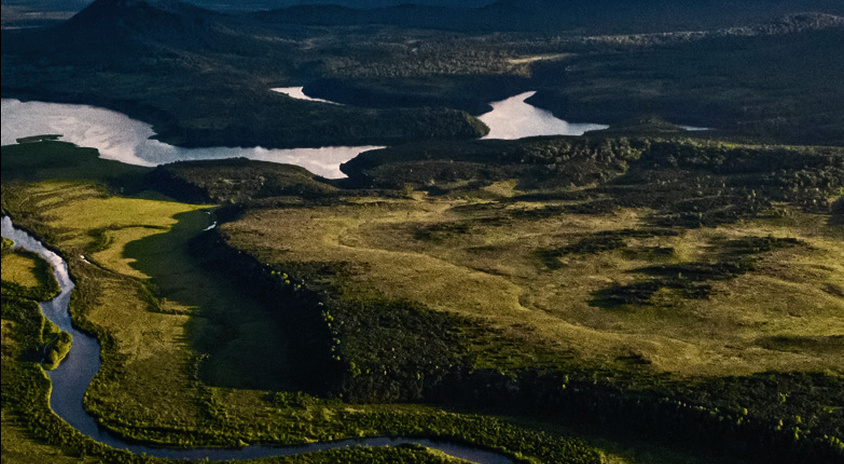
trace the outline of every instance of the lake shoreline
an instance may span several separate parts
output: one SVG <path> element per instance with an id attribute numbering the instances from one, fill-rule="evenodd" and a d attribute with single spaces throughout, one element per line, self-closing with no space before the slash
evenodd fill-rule
<path id="1" fill-rule="evenodd" d="M 62 134 L 62 139 L 82 147 L 92 147 L 99 150 L 101 158 L 147 167 L 174 162 L 213 159 L 245 158 L 300 166 L 319 176 L 329 179 L 345 178 L 339 166 L 364 152 L 385 148 L 384 146 L 332 146 L 277 149 L 261 147 L 230 147 L 224 146 L 192 147 L 188 144 L 178 146 L 166 143 L 156 127 L 124 113 L 94 106 L 36 101 L 25 101 L 12 98 L 3 98 L 3 145 L 9 145 L 42 134 Z M 534 107 L 524 101 L 534 94 L 526 92 L 492 104 L 493 110 L 481 116 L 490 128 L 490 132 L 480 139 L 513 139 L 542 135 L 560 135 L 579 136 L 590 130 L 600 130 L 608 126 L 588 123 L 570 123 L 556 118 L 548 112 Z M 312 99 L 301 94 L 301 88 L 292 87 L 273 90 L 290 92 L 290 98 L 306 101 Z"/>

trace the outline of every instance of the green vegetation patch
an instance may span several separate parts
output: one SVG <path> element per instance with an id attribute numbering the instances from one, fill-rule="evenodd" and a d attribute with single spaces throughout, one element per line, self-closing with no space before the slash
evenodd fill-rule
<path id="1" fill-rule="evenodd" d="M 807 25 L 823 18 L 810 15 L 794 15 L 769 25 L 768 32 L 749 36 L 713 33 L 693 39 L 678 33 L 664 42 L 652 35 L 610 37 L 606 53 L 581 53 L 569 60 L 537 62 L 533 67 L 534 82 L 539 91 L 529 101 L 567 120 L 599 121 L 611 124 L 654 115 L 676 123 L 716 128 L 720 134 L 750 136 L 780 143 L 842 145 L 842 113 L 827 103 L 844 93 L 841 82 L 829 82 L 828 76 L 842 73 L 842 64 L 836 63 L 830 68 L 828 58 L 844 34 L 839 26 L 798 32 L 803 22 Z M 774 31 L 783 27 L 784 33 Z"/>
<path id="2" fill-rule="evenodd" d="M 41 364 L 47 370 L 54 369 L 70 350 L 72 337 L 69 333 L 62 331 L 40 312 L 39 302 L 50 300 L 59 293 L 59 285 L 54 276 L 52 266 L 35 253 L 24 250 L 14 250 L 10 248 L 2 252 L 2 292 L 3 318 L 21 326 L 19 342 L 28 348 L 20 353 L 20 359 Z"/>
<path id="3" fill-rule="evenodd" d="M 353 401 L 371 401 L 422 400 L 426 389 L 442 381 L 443 377 L 464 363 L 461 343 L 456 333 L 457 325 L 453 319 L 445 314 L 432 312 L 418 303 L 407 301 L 374 300 L 344 301 L 333 311 L 326 314 L 332 324 L 336 324 L 339 339 L 338 354 L 348 361 L 351 380 L 347 390 L 348 398 Z"/>
<path id="4" fill-rule="evenodd" d="M 337 189 L 321 181 L 305 169 L 296 166 L 242 159 L 228 159 L 218 161 L 178 162 L 158 167 L 149 176 L 150 182 L 159 190 L 175 198 L 197 203 L 206 202 L 223 203 L 282 196 L 293 196 L 307 199 L 323 197 L 335 193 Z"/>
<path id="5" fill-rule="evenodd" d="M 508 453 L 523 453 L 546 462 L 599 462 L 600 453 L 586 444 L 557 435 L 510 425 L 503 420 L 482 416 L 448 413 L 431 407 L 393 405 L 371 406 L 316 398 L 288 389 L 267 375 L 273 372 L 271 363 L 285 360 L 283 330 L 272 330 L 279 317 L 271 312 L 276 306 L 261 298 L 251 310 L 249 293 L 199 269 L 189 254 L 188 243 L 208 221 L 198 206 L 110 196 L 88 185 L 44 183 L 7 187 L 8 204 L 32 208 L 12 210 L 30 224 L 39 221 L 55 247 L 66 254 L 77 286 L 70 305 L 75 324 L 96 335 L 102 345 L 102 366 L 86 396 L 86 409 L 113 432 L 132 439 L 176 446 L 241 445 L 245 443 L 298 443 L 360 436 L 407 435 L 457 440 Z M 347 320 L 353 332 L 372 338 L 359 344 L 338 345 L 338 349 L 356 352 L 362 357 L 360 380 L 386 366 L 402 382 L 419 381 L 407 364 L 420 362 L 434 376 L 454 361 L 441 353 L 450 350 L 449 318 L 429 318 L 419 306 L 410 303 L 366 301 L 359 308 L 366 317 Z M 25 399 L 26 408 L 12 410 L 15 417 L 26 417 L 26 428 L 40 431 L 34 436 L 49 443 L 61 444 L 68 453 L 102 456 L 110 462 L 135 462 L 139 457 L 113 451 L 77 437 L 50 413 L 38 409 L 47 403 Z M 440 462 L 443 458 L 422 450 L 359 450 L 322 453 L 306 457 L 334 463 L 346 459 L 404 459 Z M 294 301 L 296 292 L 266 294 L 282 306 Z M 26 389 L 24 380 L 13 387 L 22 398 L 41 394 Z M 291 287 L 302 286 L 289 276 L 267 274 Z M 322 322 L 331 322 L 332 306 L 326 305 L 324 313 L 316 313 Z M 418 338 L 406 337 L 406 329 L 419 330 Z M 262 374 L 254 377 L 241 375 L 240 370 Z M 367 353 L 368 344 L 375 344 L 377 352 Z M 387 390 L 397 388 L 386 381 Z M 211 249 L 205 249 L 205 264 Z"/>
<path id="6" fill-rule="evenodd" d="M 435 194 L 459 197 L 470 194 L 494 199 L 478 189 L 502 180 L 517 179 L 516 188 L 529 193 L 513 197 L 512 201 L 543 201 L 558 200 L 564 204 L 540 204 L 515 214 L 540 218 L 562 213 L 610 213 L 614 208 L 645 207 L 655 210 L 650 223 L 660 227 L 690 227 L 713 226 L 763 214 L 776 202 L 790 202 L 810 211 L 828 213 L 844 187 L 844 152 L 840 148 L 743 145 L 678 136 L 672 139 L 636 138 L 602 138 L 539 137 L 512 141 L 493 140 L 443 144 L 431 143 L 412 144 L 364 153 L 341 167 L 350 176 L 347 185 L 399 189 L 409 185 Z"/>
<path id="7" fill-rule="evenodd" d="M 495 141 L 454 144 L 452 153 L 459 169 L 440 175 L 450 155 L 435 144 L 419 144 L 367 153 L 347 165 L 351 185 L 374 185 L 405 190 L 404 197 L 348 197 L 330 205 L 301 210 L 290 208 L 247 209 L 243 216 L 221 227 L 225 242 L 312 292 L 330 316 L 320 323 L 331 328 L 326 344 L 337 344 L 346 380 L 338 390 L 348 394 L 369 354 L 349 348 L 374 342 L 344 322 L 357 318 L 386 341 L 404 336 L 411 343 L 426 329 L 393 321 L 387 315 L 397 300 L 418 306 L 430 324 L 444 314 L 459 350 L 451 350 L 460 361 L 442 382 L 423 386 L 422 396 L 463 406 L 520 409 L 540 398 L 555 398 L 562 414 L 627 427 L 634 416 L 688 439 L 693 430 L 707 429 L 702 443 L 745 436 L 782 443 L 792 440 L 793 430 L 777 429 L 778 416 L 752 411 L 752 426 L 742 417 L 742 407 L 766 412 L 775 404 L 768 397 L 740 407 L 707 387 L 688 404 L 681 393 L 710 378 L 742 383 L 759 371 L 827 371 L 820 383 L 836 383 L 842 352 L 836 347 L 841 300 L 835 296 L 842 277 L 840 231 L 828 222 L 830 206 L 841 192 L 840 149 L 750 146 L 688 139 L 573 140 L 550 137 L 507 142 Z M 811 432 L 799 431 L 800 445 L 782 445 L 781 456 L 821 456 L 835 449 L 835 417 L 823 412 L 828 395 L 818 394 L 800 405 L 814 420 Z M 371 394 L 390 395 L 382 386 L 396 380 L 390 369 L 366 386 Z M 515 180 L 489 176 L 480 166 L 509 166 Z M 569 387 L 533 383 L 544 372 L 552 379 L 571 374 Z M 737 435 L 714 432 L 725 420 Z M 565 177 L 567 166 L 583 177 Z M 591 177 L 590 168 L 607 171 Z M 373 301 L 371 310 L 359 301 Z"/>
<path id="8" fill-rule="evenodd" d="M 143 185 L 143 175 L 150 171 L 150 168 L 128 165 L 117 161 L 102 159 L 96 149 L 78 147 L 72 144 L 49 139 L 11 145 L 2 147 L 2 175 L 3 183 L 14 181 L 67 180 L 93 181 L 106 185 L 114 191 L 137 192 Z"/>
<path id="9" fill-rule="evenodd" d="M 481 181 L 487 184 L 501 180 L 515 178 L 520 179 L 520 189 L 554 186 L 577 186 L 606 181 L 626 171 L 628 161 L 637 159 L 641 153 L 640 148 L 626 139 L 597 139 L 566 137 L 536 137 L 515 141 L 495 140 L 447 143 L 439 142 L 428 142 L 398 146 L 364 153 L 342 165 L 340 169 L 349 176 L 351 185 L 367 187 L 399 188 L 408 183 L 416 186 L 434 184 L 444 187 L 459 181 Z"/>
<path id="10" fill-rule="evenodd" d="M 756 261 L 753 256 L 780 248 L 794 247 L 802 244 L 799 240 L 792 238 L 758 237 L 750 236 L 726 241 L 720 244 L 721 249 L 713 254 L 721 257 L 711 262 L 694 262 L 678 264 L 667 264 L 651 266 L 630 271 L 651 276 L 651 280 L 625 285 L 618 285 L 596 292 L 593 303 L 600 306 L 611 307 L 648 304 L 656 293 L 663 289 L 674 289 L 680 297 L 688 299 L 706 299 L 710 297 L 712 290 L 711 282 L 729 280 L 754 270 Z"/>
<path id="11" fill-rule="evenodd" d="M 624 229 L 620 230 L 601 231 L 582 238 L 573 244 L 562 247 L 549 249 L 541 249 L 536 252 L 545 265 L 551 269 L 558 269 L 563 266 L 559 258 L 572 254 L 590 255 L 602 252 L 629 248 L 628 247 L 626 238 L 672 237 L 681 235 L 679 231 L 670 229 Z M 658 246 L 636 251 L 644 251 L 654 256 L 669 256 L 674 252 L 671 248 Z M 563 208 L 546 207 L 542 210 L 550 209 L 559 215 L 564 211 L 571 212 Z M 582 214 L 588 214 L 588 212 L 578 211 Z M 531 211 L 519 211 L 525 213 Z"/>
<path id="12" fill-rule="evenodd" d="M 59 285 L 54 276 L 52 266 L 35 253 L 20 249 L 16 250 L 9 248 L 2 253 L 2 264 L 3 274 L 2 287 L 5 294 L 37 301 L 48 301 L 59 293 Z"/>

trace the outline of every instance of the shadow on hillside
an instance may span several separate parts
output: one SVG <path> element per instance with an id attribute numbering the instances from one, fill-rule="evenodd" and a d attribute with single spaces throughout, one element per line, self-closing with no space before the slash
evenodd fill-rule
<path id="1" fill-rule="evenodd" d="M 209 216 L 205 211 L 199 210 L 175 215 L 177 222 L 169 232 L 150 236 L 127 244 L 124 250 L 124 257 L 135 259 L 132 267 L 152 277 L 151 288 L 160 301 L 159 308 L 164 312 L 189 312 L 188 343 L 203 360 L 200 366 L 200 375 L 203 381 L 213 386 L 250 389 L 281 390 L 289 385 L 290 375 L 287 354 L 287 343 L 277 322 L 268 310 L 221 275 L 204 268 L 189 252 L 187 243 L 210 223 Z"/>

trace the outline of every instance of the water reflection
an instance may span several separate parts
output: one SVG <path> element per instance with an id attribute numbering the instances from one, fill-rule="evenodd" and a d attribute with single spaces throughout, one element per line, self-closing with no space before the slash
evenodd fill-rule
<path id="1" fill-rule="evenodd" d="M 151 125 L 111 110 L 84 105 L 37 102 L 24 102 L 14 99 L 2 99 L 2 145 L 14 144 L 18 138 L 44 134 L 62 134 L 63 140 L 80 146 L 98 148 L 101 157 L 133 165 L 152 166 L 179 161 L 217 159 L 241 157 L 256 160 L 297 165 L 326 178 L 345 178 L 338 166 L 362 152 L 383 147 L 373 146 L 342 146 L 315 148 L 269 149 L 258 147 L 235 147 L 181 148 L 152 139 L 155 134 Z M 536 92 L 526 92 L 492 104 L 493 110 L 478 118 L 490 127 L 489 139 L 513 139 L 541 135 L 581 135 L 587 131 L 604 129 L 609 126 L 589 123 L 569 123 L 553 116 L 550 112 L 534 107 L 524 101 Z M 304 96 L 301 87 L 271 89 L 295 98 L 328 102 Z"/>
<path id="2" fill-rule="evenodd" d="M 510 140 L 533 136 L 552 135 L 564 135 L 579 136 L 588 131 L 606 129 L 607 125 L 588 123 L 571 123 L 557 118 L 549 111 L 537 108 L 524 101 L 537 93 L 532 91 L 520 94 L 501 101 L 491 103 L 493 110 L 478 117 L 491 129 L 485 139 L 506 139 Z"/>
<path id="3" fill-rule="evenodd" d="M 131 118 L 121 113 L 92 106 L 38 102 L 23 102 L 13 99 L 2 99 L 2 145 L 14 144 L 18 138 L 42 134 L 63 134 L 62 140 L 84 147 L 93 147 L 98 149 L 102 158 L 114 160 L 133 165 L 152 166 L 179 161 L 243 157 L 257 160 L 298 165 L 315 174 L 328 178 L 341 178 L 346 176 L 339 170 L 339 165 L 355 157 L 361 152 L 382 147 L 372 146 L 282 149 L 213 147 L 207 148 L 183 148 L 170 145 L 150 138 L 155 135 L 151 125 Z"/>
<path id="4" fill-rule="evenodd" d="M 292 98 L 301 100 L 321 102 L 328 103 L 336 105 L 342 105 L 342 104 L 323 99 L 310 97 L 304 94 L 303 87 L 284 87 L 282 88 L 275 88 L 269 89 L 275 92 L 281 93 L 291 97 Z"/>

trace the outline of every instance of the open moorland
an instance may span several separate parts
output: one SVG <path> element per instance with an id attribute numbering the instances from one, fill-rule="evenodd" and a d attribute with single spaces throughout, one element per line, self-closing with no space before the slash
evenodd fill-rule
<path id="1" fill-rule="evenodd" d="M 332 380 L 329 366 L 322 370 L 324 382 L 335 382 L 351 398 L 368 401 L 429 398 L 524 411 L 533 408 L 575 414 L 578 420 L 628 427 L 643 420 L 643 402 L 679 401 L 678 419 L 657 426 L 680 434 L 677 423 L 688 419 L 699 431 L 701 410 L 722 427 L 724 420 L 783 431 L 808 418 L 828 437 L 840 436 L 840 367 L 844 351 L 842 307 L 842 229 L 828 213 L 842 189 L 842 153 L 839 149 L 762 147 L 689 140 L 642 140 L 537 138 L 512 143 L 492 141 L 450 145 L 446 150 L 427 143 L 366 153 L 345 165 L 349 184 L 396 188 L 394 196 L 351 196 L 330 204 L 276 208 L 271 199 L 256 200 L 234 221 L 222 225 L 219 236 L 228 247 L 250 252 L 268 277 L 282 280 L 294 295 L 300 285 L 314 292 L 302 297 L 321 306 L 325 335 L 344 366 Z M 787 418 L 788 398 L 798 398 L 803 410 Z M 793 176 L 818 179 L 799 187 L 782 182 Z M 487 392 L 468 394 L 464 385 L 486 384 Z M 244 263 L 242 273 L 256 273 L 255 263 Z M 595 402 L 590 408 L 577 403 L 586 397 Z M 627 406 L 637 415 L 622 421 Z"/>
<path id="2" fill-rule="evenodd" d="M 297 6 L 258 13 L 213 11 L 178 2 L 98 0 L 70 19 L 44 28 L 2 31 L 2 97 L 97 105 L 152 123 L 159 140 L 182 146 L 315 147 L 327 145 L 390 145 L 361 154 L 341 166 L 347 178 L 326 180 L 300 167 L 242 159 L 179 162 L 155 167 L 132 166 L 100 158 L 97 149 L 60 142 L 57 135 L 32 134 L 2 148 L 2 213 L 65 259 L 75 286 L 68 306 L 74 326 L 99 340 L 101 366 L 83 398 L 84 411 L 103 429 L 127 443 L 170 448 L 245 448 L 251 445 L 291 445 L 367 437 L 432 438 L 487 450 L 518 463 L 626 464 L 713 463 L 827 464 L 844 461 L 844 106 L 842 5 L 828 0 L 749 1 L 731 15 L 727 0 L 688 3 L 602 0 L 572 9 L 571 2 L 501 1 L 475 9 L 411 6 L 360 9 L 326 6 Z M 49 370 L 60 364 L 74 341 L 40 313 L 38 304 L 59 292 L 49 263 L 2 240 L 2 457 L 4 463 L 184 463 L 114 448 L 81 433 L 51 410 Z M 478 118 L 492 101 L 535 90 L 530 103 L 568 119 L 610 124 L 610 128 L 580 137 L 554 136 L 485 141 L 488 129 Z M 393 447 L 358 447 L 241 461 L 251 463 L 466 463 L 425 445 Z M 306 93 L 342 104 L 308 102 L 269 89 L 303 85 Z M 689 131 L 679 124 L 714 130 Z"/>
<path id="3" fill-rule="evenodd" d="M 287 354 L 287 337 L 265 301 L 250 297 L 245 290 L 201 266 L 202 261 L 190 256 L 188 242 L 210 223 L 206 207 L 178 203 L 149 191 L 132 198 L 114 196 L 95 184 L 61 181 L 22 184 L 14 182 L 3 183 L 3 208 L 17 223 L 34 232 L 69 258 L 68 263 L 77 285 L 70 309 L 76 325 L 95 335 L 103 343 L 102 368 L 89 389 L 84 407 L 104 426 L 127 438 L 177 446 L 229 446 L 265 442 L 286 444 L 360 436 L 398 435 L 444 437 L 554 462 L 597 462 L 598 451 L 577 441 L 533 426 L 520 426 L 494 417 L 453 413 L 423 405 L 358 405 L 312 395 L 292 387 L 295 371 Z M 93 454 L 110 462 L 135 462 L 130 454 L 108 450 L 80 436 L 48 411 L 35 363 L 14 355 L 33 343 L 16 342 L 18 313 L 7 313 L 4 302 L 4 316 L 15 329 L 9 331 L 9 357 L 4 357 L 4 398 L 8 398 L 14 426 L 46 442 L 72 450 L 72 455 Z M 446 458 L 422 449 L 388 449 L 337 451 L 318 454 L 312 462 L 373 462 L 447 462 Z M 16 430 L 7 445 L 21 455 L 21 462 L 50 451 L 20 444 L 22 437 Z M 53 164 L 74 163 L 74 155 L 85 155 L 56 142 L 41 142 L 54 145 L 51 151 Z M 28 154 L 4 148 L 4 160 Z M 25 317 L 40 317 L 33 306 Z M 100 181 L 94 169 L 90 180 Z M 15 271 L 7 279 L 18 279 Z"/>
<path id="4" fill-rule="evenodd" d="M 103 340 L 103 367 L 86 395 L 85 408 L 104 426 L 126 438 L 178 446 L 290 443 L 373 435 L 417 435 L 455 439 L 546 462 L 591 462 L 600 455 L 623 462 L 671 462 L 675 460 L 746 460 L 751 452 L 771 462 L 813 461 L 840 449 L 844 262 L 840 213 L 842 154 L 840 149 L 749 146 L 690 139 L 624 139 L 545 137 L 512 142 L 488 141 L 454 145 L 420 144 L 369 152 L 343 167 L 351 177 L 328 185 L 298 168 L 242 160 L 178 163 L 154 169 L 139 168 L 127 185 L 143 186 L 129 198 L 109 193 L 107 170 L 90 169 L 87 180 L 3 183 L 3 211 L 67 256 L 77 287 L 71 308 L 75 323 Z M 10 166 L 26 166 L 27 151 L 49 157 L 53 170 L 91 153 L 59 142 L 46 141 L 3 148 Z M 52 424 L 50 436 L 38 435 L 47 405 L 13 403 L 10 414 L 30 414 L 23 427 L 48 441 L 103 456 L 109 454 Z M 229 204 L 215 213 L 222 226 L 202 232 L 212 220 L 206 211 L 215 200 Z M 9 391 L 24 389 L 26 376 L 12 374 Z M 200 203 L 193 206 L 162 196 L 156 189 Z M 717 449 L 697 449 L 715 436 L 725 444 Z M 575 429 L 590 445 L 566 437 Z M 635 432 L 643 422 L 660 433 Z M 397 450 L 371 451 L 386 460 Z M 759 440 L 776 454 L 748 444 Z M 321 459 L 345 459 L 328 452 Z M 744 167 L 723 169 L 726 161 Z"/>

